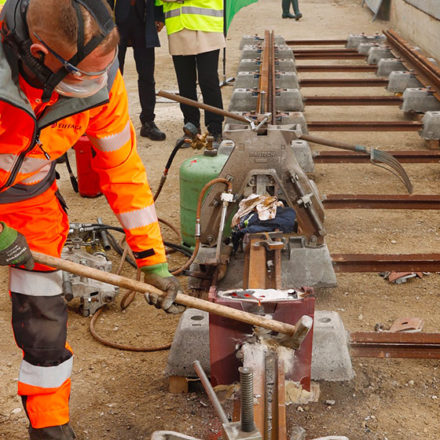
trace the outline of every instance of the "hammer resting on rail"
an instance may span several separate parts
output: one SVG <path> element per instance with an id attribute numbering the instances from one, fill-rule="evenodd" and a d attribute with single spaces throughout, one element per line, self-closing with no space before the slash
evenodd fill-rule
<path id="1" fill-rule="evenodd" d="M 217 315 L 267 329 L 288 336 L 281 339 L 281 343 L 286 346 L 293 349 L 298 349 L 311 328 L 313 321 L 311 317 L 305 315 L 294 325 L 285 323 L 221 305 L 180 293 L 176 297 L 175 302 L 189 307 L 201 310 Z M 32 251 L 32 255 L 35 261 L 41 264 L 78 275 L 94 279 L 102 282 L 129 289 L 142 293 L 152 293 L 164 296 L 164 292 L 149 284 L 118 275 L 93 268 L 63 259 Z"/>

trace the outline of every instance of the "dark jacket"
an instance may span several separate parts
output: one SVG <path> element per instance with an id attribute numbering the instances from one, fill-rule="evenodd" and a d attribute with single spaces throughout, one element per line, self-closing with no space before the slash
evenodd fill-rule
<path id="1" fill-rule="evenodd" d="M 138 19 L 133 22 L 127 23 L 130 17 L 131 0 L 107 0 L 114 11 L 115 21 L 118 26 L 121 35 L 124 33 L 125 29 L 130 29 L 131 26 L 141 26 L 144 28 L 145 42 L 147 48 L 155 47 L 159 47 L 160 43 L 157 32 L 155 22 L 164 22 L 165 20 L 162 6 L 155 6 L 155 0 L 135 0 L 135 11 Z"/>

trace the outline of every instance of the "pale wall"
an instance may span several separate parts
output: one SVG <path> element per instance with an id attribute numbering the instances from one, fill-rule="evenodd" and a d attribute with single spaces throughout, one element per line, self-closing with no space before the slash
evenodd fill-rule
<path id="1" fill-rule="evenodd" d="M 420 47 L 426 53 L 437 59 L 440 65 L 440 20 L 433 17 L 402 0 L 391 0 L 390 18 L 389 27 L 395 30 L 406 40 Z"/>

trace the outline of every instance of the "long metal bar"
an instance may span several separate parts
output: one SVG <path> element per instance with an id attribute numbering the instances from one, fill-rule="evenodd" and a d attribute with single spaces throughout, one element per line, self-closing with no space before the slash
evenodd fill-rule
<path id="1" fill-rule="evenodd" d="M 402 97 L 396 96 L 304 96 L 303 100 L 307 106 L 352 106 L 365 105 L 372 106 L 395 105 L 400 105 L 403 101 Z"/>
<path id="2" fill-rule="evenodd" d="M 356 332 L 350 334 L 351 344 L 350 342 L 351 355 L 357 357 L 397 358 L 411 358 L 440 359 L 440 333 L 402 333 L 380 332 Z"/>
<path id="3" fill-rule="evenodd" d="M 270 32 L 266 30 L 265 33 L 264 46 L 264 50 L 262 51 L 261 58 L 260 73 L 257 102 L 256 113 L 265 113 L 269 97 L 269 72 L 271 64 L 270 55 Z"/>
<path id="4" fill-rule="evenodd" d="M 380 78 L 361 78 L 357 79 L 349 78 L 336 78 L 334 79 L 300 79 L 299 82 L 301 87 L 384 87 L 388 85 L 388 80 Z"/>
<path id="5" fill-rule="evenodd" d="M 315 163 L 370 163 L 370 158 L 364 154 L 354 152 L 334 151 L 317 151 L 313 153 Z M 440 150 L 434 151 L 421 150 L 419 151 L 387 151 L 387 153 L 391 154 L 402 163 L 440 163 Z"/>
<path id="6" fill-rule="evenodd" d="M 327 40 L 317 39 L 315 40 L 286 40 L 285 43 L 290 46 L 305 46 L 332 45 L 346 45 L 348 40 L 344 39 L 339 39 Z"/>
<path id="7" fill-rule="evenodd" d="M 423 124 L 418 121 L 311 121 L 307 124 L 309 131 L 385 131 L 403 131 L 407 132 L 418 131 L 423 128 Z"/>
<path id="8" fill-rule="evenodd" d="M 213 406 L 223 425 L 224 424 L 230 423 L 219 400 L 208 378 L 199 361 L 195 360 L 193 364 L 194 369 L 199 377 L 207 395 Z"/>
<path id="9" fill-rule="evenodd" d="M 416 77 L 421 81 L 424 86 L 431 86 L 434 90 L 434 95 L 440 100 L 440 69 L 426 57 L 419 52 L 409 47 L 408 43 L 392 30 L 388 30 L 383 33 L 387 36 L 387 40 L 390 45 L 402 55 L 415 71 Z"/>
<path id="10" fill-rule="evenodd" d="M 361 195 L 339 194 L 332 194 L 324 197 L 323 204 L 326 209 L 411 209 L 440 210 L 440 195 Z"/>
<path id="11" fill-rule="evenodd" d="M 293 49 L 296 58 L 296 54 L 305 55 L 324 55 L 328 54 L 345 55 L 350 55 L 354 54 L 359 55 L 359 53 L 356 49 L 338 48 L 315 48 L 313 49 Z M 366 57 L 363 54 L 362 57 Z"/>
<path id="12" fill-rule="evenodd" d="M 358 65 L 350 64 L 335 64 L 325 65 L 319 64 L 315 65 L 297 64 L 296 67 L 297 72 L 377 72 L 377 66 L 373 65 L 362 64 Z"/>
<path id="13" fill-rule="evenodd" d="M 344 52 L 336 53 L 327 53 L 323 52 L 319 53 L 297 53 L 295 50 L 294 55 L 296 60 L 304 59 L 308 59 L 306 60 L 317 59 L 327 60 L 334 59 L 365 59 L 365 55 L 357 53 L 342 53 Z"/>
<path id="14" fill-rule="evenodd" d="M 350 273 L 371 272 L 398 271 L 403 272 L 440 272 L 440 254 L 436 253 L 431 254 L 398 254 L 394 255 L 388 254 L 332 254 L 331 256 L 335 272 L 339 273 L 344 272 Z"/>

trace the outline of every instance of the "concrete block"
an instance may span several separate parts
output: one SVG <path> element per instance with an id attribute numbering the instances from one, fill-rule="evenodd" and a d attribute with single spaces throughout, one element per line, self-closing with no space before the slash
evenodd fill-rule
<path id="1" fill-rule="evenodd" d="M 347 39 L 346 48 L 353 49 L 358 49 L 358 46 L 362 43 L 371 42 L 375 43 L 380 44 L 384 43 L 386 40 L 386 36 L 382 34 L 378 34 L 370 36 L 366 35 L 362 33 L 363 34 L 350 34 Z"/>
<path id="2" fill-rule="evenodd" d="M 403 102 L 401 106 L 402 111 L 407 112 L 411 112 L 424 113 L 428 111 L 436 111 L 440 110 L 440 103 L 434 95 L 432 90 L 424 88 L 406 88 L 403 94 Z"/>
<path id="3" fill-rule="evenodd" d="M 260 69 L 261 60 L 259 59 L 248 59 L 242 58 L 239 63 L 238 70 L 238 72 L 244 71 L 247 72 L 258 72 Z"/>
<path id="4" fill-rule="evenodd" d="M 350 380 L 354 377 L 354 373 L 351 362 L 348 346 L 348 337 L 339 314 L 332 311 L 315 311 L 314 327 L 313 332 L 313 343 L 311 376 L 312 380 L 339 381 L 345 381 Z"/>
<path id="5" fill-rule="evenodd" d="M 275 46 L 275 58 L 284 59 L 295 59 L 293 52 L 293 51 L 289 46 L 285 45 L 277 45 L 279 46 Z"/>
<path id="6" fill-rule="evenodd" d="M 405 89 L 410 88 L 417 88 L 422 87 L 422 84 L 420 83 L 412 72 L 402 71 L 394 71 L 390 73 L 388 78 L 389 82 L 388 83 L 387 90 L 391 92 L 398 93 L 403 93 Z"/>
<path id="7" fill-rule="evenodd" d="M 375 48 L 379 46 L 377 43 L 373 42 L 363 42 L 361 43 L 360 43 L 357 49 L 360 54 L 366 55 L 369 53 L 370 49 Z"/>
<path id="8" fill-rule="evenodd" d="M 188 307 L 182 315 L 178 324 L 169 354 L 167 365 L 165 371 L 166 376 L 198 377 L 192 365 L 195 360 L 199 361 L 206 374 L 209 375 L 210 371 L 209 332 L 209 313 Z"/>
<path id="9" fill-rule="evenodd" d="M 308 132 L 306 120 L 303 113 L 301 112 L 287 112 L 289 113 L 284 113 L 280 114 L 278 124 L 281 125 L 300 125 L 302 133 L 307 134 Z"/>
<path id="10" fill-rule="evenodd" d="M 257 103 L 258 95 L 255 89 L 246 89 L 236 88 L 233 92 L 230 100 L 229 111 L 240 111 L 247 112 L 252 111 L 256 109 Z"/>
<path id="11" fill-rule="evenodd" d="M 303 286 L 326 287 L 335 287 L 337 284 L 330 254 L 326 245 L 315 247 L 308 247 L 304 245 L 303 237 L 291 237 L 289 241 L 289 259 L 282 259 L 282 284 L 285 286 Z M 312 186 L 314 182 L 310 182 Z"/>
<path id="12" fill-rule="evenodd" d="M 278 71 L 285 71 L 296 72 L 295 62 L 294 59 L 290 58 L 285 59 L 279 58 L 275 60 L 275 69 Z"/>
<path id="13" fill-rule="evenodd" d="M 371 65 L 374 65 L 378 63 L 380 59 L 385 58 L 395 58 L 390 49 L 388 46 L 374 46 L 376 47 L 371 47 L 368 53 L 367 63 Z"/>
<path id="14" fill-rule="evenodd" d="M 254 88 L 258 87 L 260 76 L 261 75 L 257 72 L 249 72 L 242 71 L 238 72 L 235 80 L 234 89 L 241 88 L 249 89 L 250 88 Z"/>
<path id="15" fill-rule="evenodd" d="M 171 431 L 154 431 L 152 435 L 151 440 L 201 440 L 194 437 L 191 437 L 186 435 Z"/>
<path id="16" fill-rule="evenodd" d="M 290 71 L 288 72 L 276 72 L 275 77 L 275 83 L 277 88 L 298 89 L 300 88 L 298 78 L 296 72 Z"/>
<path id="17" fill-rule="evenodd" d="M 311 150 L 308 142 L 303 140 L 294 140 L 291 142 L 291 146 L 294 151 L 295 156 L 299 164 L 305 173 L 312 173 L 314 170 L 314 163 Z"/>
<path id="18" fill-rule="evenodd" d="M 376 75 L 382 77 L 388 77 L 392 71 L 406 71 L 407 69 L 399 59 L 388 58 L 384 58 L 380 60 L 379 59 Z"/>
<path id="19" fill-rule="evenodd" d="M 241 50 L 244 46 L 249 45 L 262 45 L 264 42 L 264 38 L 256 35 L 246 35 L 244 36 L 243 36 L 240 42 L 239 49 Z M 275 45 L 285 45 L 285 38 L 281 36 L 275 36 L 275 37 L 274 41 Z"/>
<path id="20" fill-rule="evenodd" d="M 247 45 L 243 47 L 241 57 L 243 59 L 252 59 L 261 58 L 262 50 L 263 50 L 261 45 Z"/>
<path id="21" fill-rule="evenodd" d="M 283 89 L 281 90 L 277 90 L 276 94 L 277 94 L 276 100 L 277 104 L 277 110 L 289 112 L 289 111 L 296 112 L 302 112 L 304 109 L 304 105 L 302 96 L 299 89 Z"/>
<path id="22" fill-rule="evenodd" d="M 252 36 L 246 35 L 244 36 L 243 36 L 240 42 L 239 48 L 240 50 L 244 48 L 245 46 L 250 45 L 254 45 L 261 44 L 263 41 L 264 43 L 264 38 L 261 38 L 256 35 L 250 35 Z"/>
<path id="23" fill-rule="evenodd" d="M 440 111 L 429 111 L 431 112 L 426 112 L 422 119 L 423 124 L 423 128 L 420 134 L 424 139 L 429 140 L 440 140 Z"/>

